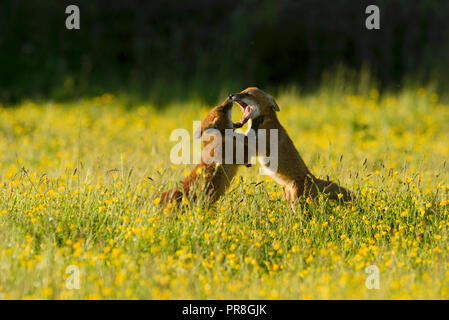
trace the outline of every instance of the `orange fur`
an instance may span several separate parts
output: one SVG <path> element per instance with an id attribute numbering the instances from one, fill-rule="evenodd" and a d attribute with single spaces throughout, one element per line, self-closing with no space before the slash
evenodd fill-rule
<path id="1" fill-rule="evenodd" d="M 233 101 L 228 98 L 222 104 L 215 107 L 211 110 L 202 123 L 200 129 L 200 134 L 205 133 L 207 129 L 216 129 L 220 131 L 222 138 L 222 148 L 221 161 L 209 163 L 208 159 L 214 156 L 213 149 L 211 154 L 203 155 L 201 162 L 194 169 L 182 182 L 183 187 L 182 191 L 174 188 L 161 194 L 161 203 L 165 205 L 172 202 L 178 202 L 184 195 L 189 196 L 195 184 L 197 184 L 199 177 L 199 172 L 204 175 L 205 180 L 204 193 L 214 202 L 225 193 L 237 171 L 240 164 L 225 164 L 224 161 L 226 155 L 225 148 L 225 142 L 224 129 L 234 129 L 234 125 L 231 120 L 231 112 Z M 245 147 L 244 164 L 248 166 L 251 157 L 245 140 Z M 236 143 L 234 139 L 233 154 L 234 156 L 233 163 L 236 163 Z M 214 142 L 213 137 L 204 143 L 205 147 Z"/>
<path id="2" fill-rule="evenodd" d="M 331 181 L 325 181 L 314 176 L 307 167 L 284 128 L 280 123 L 276 114 L 280 109 L 272 97 L 258 88 L 250 87 L 237 94 L 231 95 L 236 102 L 243 107 L 251 106 L 251 122 L 262 117 L 263 121 L 259 126 L 259 129 L 278 129 L 278 167 L 276 172 L 271 172 L 270 176 L 281 185 L 285 185 L 284 194 L 285 198 L 292 203 L 292 208 L 294 209 L 298 197 L 303 196 L 314 198 L 320 193 L 325 193 L 332 199 L 339 199 L 338 195 L 341 194 L 343 200 L 347 201 L 353 198 L 352 193 L 348 190 Z M 267 130 L 266 151 L 269 156 L 270 151 L 270 136 Z M 259 161 L 262 166 L 265 165 Z"/>

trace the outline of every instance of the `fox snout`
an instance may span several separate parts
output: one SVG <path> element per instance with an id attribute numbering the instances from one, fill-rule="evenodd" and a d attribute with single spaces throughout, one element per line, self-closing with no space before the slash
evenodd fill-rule
<path id="1" fill-rule="evenodd" d="M 231 101 L 240 100 L 248 97 L 250 95 L 247 93 L 237 93 L 235 94 L 230 94 L 228 97 L 228 99 L 233 100 Z"/>
<path id="2" fill-rule="evenodd" d="M 232 106 L 234 102 L 235 101 L 231 98 L 231 94 L 230 96 L 228 96 L 224 103 L 227 108 L 232 107 Z"/>

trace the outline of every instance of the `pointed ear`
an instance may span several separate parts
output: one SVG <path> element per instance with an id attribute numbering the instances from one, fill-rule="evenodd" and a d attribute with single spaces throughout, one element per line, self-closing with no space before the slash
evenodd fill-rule
<path id="1" fill-rule="evenodd" d="M 202 133 L 203 133 L 209 129 L 217 129 L 216 123 L 217 119 L 214 119 L 214 121 L 208 125 L 203 128 Z"/>
<path id="2" fill-rule="evenodd" d="M 209 129 L 216 129 L 216 123 L 217 119 L 215 117 L 214 121 L 206 126 L 205 126 L 204 122 L 200 127 L 198 127 L 194 134 L 194 138 L 197 139 L 201 138 L 203 132 Z"/>
<path id="3" fill-rule="evenodd" d="M 279 106 L 277 104 L 274 99 L 271 95 L 268 95 L 268 98 L 274 111 L 279 112 L 280 110 Z"/>

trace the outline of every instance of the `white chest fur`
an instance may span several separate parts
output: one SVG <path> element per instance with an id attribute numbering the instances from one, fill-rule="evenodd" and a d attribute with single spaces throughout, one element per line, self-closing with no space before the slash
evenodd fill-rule
<path id="1" fill-rule="evenodd" d="M 259 156 L 258 159 L 259 163 L 261 167 L 260 172 L 261 175 L 267 175 L 271 177 L 275 182 L 283 186 L 287 186 L 291 184 L 292 181 L 291 181 L 282 175 L 278 173 L 278 170 L 274 171 L 267 166 L 266 165 L 270 159 L 267 157 L 263 156 Z"/>

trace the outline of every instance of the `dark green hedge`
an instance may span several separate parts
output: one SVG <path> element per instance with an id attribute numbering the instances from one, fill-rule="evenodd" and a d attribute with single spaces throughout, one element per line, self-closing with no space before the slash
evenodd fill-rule
<path id="1" fill-rule="evenodd" d="M 424 82 L 435 76 L 434 70 L 446 70 L 449 66 L 449 0 L 378 0 L 369 1 L 347 0 L 214 1 L 164 0 L 157 1 L 29 0 L 2 0 L 0 4 L 0 100 L 10 102 L 29 97 L 67 98 L 107 91 L 130 91 L 142 94 L 147 98 L 171 99 L 193 92 L 207 99 L 214 99 L 221 88 L 239 89 L 248 85 L 276 86 L 294 83 L 304 86 L 312 86 L 318 83 L 323 72 L 341 64 L 356 70 L 367 64 L 382 85 L 399 84 L 405 76 L 419 76 Z M 376 3 L 381 9 L 381 31 L 369 31 L 365 29 L 365 6 Z M 69 4 L 77 4 L 81 11 L 81 30 L 71 31 L 65 29 L 65 7 Z"/>

